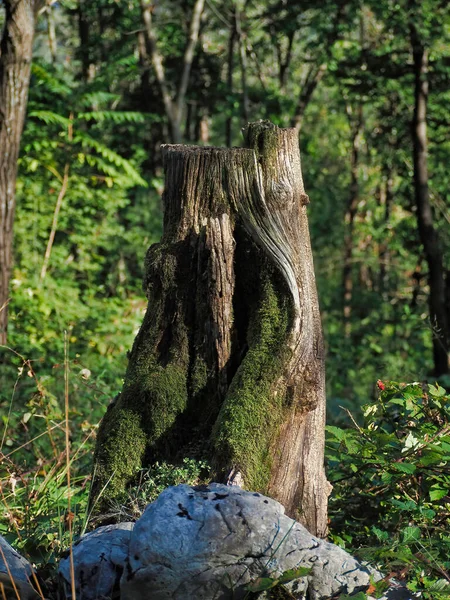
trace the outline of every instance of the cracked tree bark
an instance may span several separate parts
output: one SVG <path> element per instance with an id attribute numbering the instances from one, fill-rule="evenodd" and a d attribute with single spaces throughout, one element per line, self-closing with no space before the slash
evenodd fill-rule
<path id="1" fill-rule="evenodd" d="M 288 514 L 295 517 L 317 536 L 327 535 L 327 499 L 330 489 L 324 473 L 324 431 L 325 419 L 324 352 L 306 210 L 309 199 L 304 190 L 296 129 L 280 129 L 266 121 L 250 124 L 245 133 L 246 149 L 206 148 L 172 145 L 163 148 L 166 177 L 164 231 L 161 242 L 149 248 L 146 260 L 144 285 L 149 301 L 147 312 L 132 349 L 123 389 L 116 401 L 111 404 L 100 427 L 95 454 L 95 477 L 92 493 L 92 503 L 102 490 L 102 505 L 121 494 L 138 469 L 159 460 L 173 461 L 184 456 L 209 458 L 217 481 L 241 481 L 246 488 L 268 493 L 285 505 Z"/>
<path id="2" fill-rule="evenodd" d="M 27 103 L 36 15 L 41 4 L 41 0 L 10 0 L 5 2 L 5 25 L 1 36 L 0 51 L 0 345 L 6 345 L 7 336 L 9 285 L 12 263 L 12 245 L 16 198 L 15 193 L 19 150 Z"/>

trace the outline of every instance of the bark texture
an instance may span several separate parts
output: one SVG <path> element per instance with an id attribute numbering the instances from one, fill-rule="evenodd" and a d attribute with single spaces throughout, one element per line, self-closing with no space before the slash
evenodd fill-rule
<path id="1" fill-rule="evenodd" d="M 327 527 L 327 500 L 329 488 L 324 471 L 324 426 L 325 422 L 324 353 L 306 211 L 308 198 L 304 191 L 296 129 L 280 129 L 266 121 L 248 125 L 245 149 L 204 148 L 169 145 L 163 149 L 166 174 L 164 232 L 161 242 L 151 247 L 146 258 L 144 286 L 149 300 L 147 313 L 130 355 L 129 364 L 122 393 L 109 408 L 100 428 L 95 456 L 94 498 L 103 489 L 104 500 L 119 495 L 140 467 L 161 459 L 172 460 L 185 456 L 207 457 L 212 463 L 216 481 L 243 481 L 246 488 L 268 493 L 284 504 L 289 514 L 301 520 L 313 533 L 324 537 Z"/>
<path id="2" fill-rule="evenodd" d="M 26 109 L 29 84 L 36 11 L 39 3 L 34 0 L 13 0 L 4 2 L 5 10 L 5 24 L 0 47 L 0 344 L 6 344 L 7 328 L 7 306 L 10 274 L 12 262 L 12 246 L 15 209 L 15 192 L 17 172 L 17 164 L 21 137 Z"/>

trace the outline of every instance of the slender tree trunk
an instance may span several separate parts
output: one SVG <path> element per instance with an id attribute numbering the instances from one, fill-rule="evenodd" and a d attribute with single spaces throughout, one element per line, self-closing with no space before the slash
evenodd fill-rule
<path id="1" fill-rule="evenodd" d="M 9 282 L 12 263 L 12 248 L 15 207 L 15 194 L 19 148 L 26 110 L 29 84 L 33 42 L 37 4 L 34 0 L 12 0 L 4 2 L 5 11 L 5 25 L 0 47 L 0 344 L 5 344 L 7 335 L 7 305 L 9 294 Z"/>
<path id="2" fill-rule="evenodd" d="M 47 0 L 46 16 L 47 18 L 47 29 L 49 49 L 52 62 L 55 63 L 57 55 L 57 44 L 55 23 L 53 11 L 52 7 L 54 3 L 53 0 Z"/>
<path id="3" fill-rule="evenodd" d="M 353 252 L 355 243 L 354 236 L 354 222 L 358 207 L 359 191 L 358 173 L 362 123 L 362 106 L 359 105 L 356 121 L 352 122 L 351 109 L 347 108 L 349 116 L 352 134 L 351 171 L 351 176 L 350 191 L 345 216 L 345 224 L 346 230 L 344 240 L 343 294 L 343 309 L 344 331 L 345 337 L 350 337 L 351 333 L 351 318 L 353 287 Z"/>
<path id="4" fill-rule="evenodd" d="M 233 81 L 234 59 L 234 48 L 237 35 L 235 17 L 233 20 L 229 36 L 228 47 L 227 74 L 227 90 L 231 97 L 233 93 Z M 225 142 L 227 147 L 231 147 L 232 143 L 232 128 L 233 116 L 232 116 L 234 109 L 231 104 L 230 109 L 230 113 L 226 119 L 225 130 Z"/>
<path id="5" fill-rule="evenodd" d="M 198 133 L 197 140 L 204 145 L 208 145 L 210 136 L 209 124 L 209 120 L 208 115 L 204 109 L 201 113 L 198 118 Z"/>
<path id="6" fill-rule="evenodd" d="M 390 255 L 389 244 L 386 237 L 379 246 L 379 278 L 378 287 L 384 301 L 389 301 L 389 283 Z M 393 198 L 393 174 L 391 166 L 386 166 L 385 175 L 382 179 L 380 185 L 379 200 L 380 204 L 384 209 L 384 223 L 386 231 L 390 220 Z"/>
<path id="7" fill-rule="evenodd" d="M 288 71 L 292 57 L 293 43 L 296 32 L 293 30 L 288 33 L 287 38 L 287 46 L 284 58 L 282 49 L 281 44 L 277 43 L 277 50 L 279 66 L 279 79 L 280 89 L 283 93 L 286 88 Z"/>
<path id="8" fill-rule="evenodd" d="M 324 427 L 325 421 L 324 350 L 306 212 L 307 198 L 303 186 L 296 129 L 279 129 L 266 121 L 248 125 L 245 149 L 204 148 L 175 145 L 164 148 L 166 178 L 163 240 L 148 250 L 144 283 L 149 301 L 147 313 L 132 350 L 123 390 L 102 421 L 97 440 L 92 503 L 103 488 L 103 503 L 121 493 L 138 469 L 159 460 L 177 460 L 184 456 L 208 457 L 213 466 L 215 479 L 271 494 L 286 506 L 288 513 L 300 519 L 315 535 L 326 536 L 328 484 L 324 472 Z"/>
<path id="9" fill-rule="evenodd" d="M 151 58 L 149 57 L 144 31 L 138 32 L 137 47 L 139 57 L 140 75 L 140 101 L 142 112 L 148 112 L 157 111 L 164 112 L 164 108 L 161 104 L 161 97 L 156 86 L 151 80 Z M 162 122 L 157 121 L 149 124 L 146 132 L 145 141 L 145 149 L 147 152 L 147 158 L 144 164 L 144 169 L 150 173 L 154 173 L 156 169 L 160 169 L 162 161 L 160 147 L 164 140 L 164 126 Z"/>
<path id="10" fill-rule="evenodd" d="M 83 81 L 87 82 L 90 80 L 92 72 L 90 54 L 90 25 L 88 17 L 86 13 L 86 0 L 80 0 L 78 6 L 78 27 L 79 39 L 80 41 L 78 51 L 81 62 L 81 73 Z"/>
<path id="11" fill-rule="evenodd" d="M 64 167 L 63 175 L 61 179 L 61 186 L 55 206 L 51 228 L 42 266 L 40 276 L 41 283 L 44 280 L 46 275 L 49 264 L 54 241 L 57 229 L 59 215 L 63 201 L 66 195 L 69 183 L 70 169 L 71 163 L 67 162 Z M 69 117 L 68 134 L 68 138 L 69 144 L 73 139 L 73 113 L 71 113 Z"/>
<path id="12" fill-rule="evenodd" d="M 414 189 L 419 233 L 428 267 L 429 301 L 430 318 L 433 331 L 433 343 L 434 375 L 439 376 L 449 372 L 448 352 L 449 348 L 449 327 L 447 315 L 445 271 L 442 250 L 437 230 L 434 226 L 432 210 L 429 197 L 427 154 L 427 109 L 428 87 L 428 51 L 422 44 L 416 27 L 413 23 L 410 30 L 414 65 L 415 86 L 414 91 L 415 102 L 412 129 L 414 174 Z"/>
<path id="13" fill-rule="evenodd" d="M 304 116 L 309 104 L 316 89 L 322 80 L 328 68 L 328 61 L 331 56 L 332 47 L 339 37 L 339 25 L 343 19 L 348 0 L 344 0 L 337 3 L 337 8 L 335 17 L 333 27 L 326 37 L 323 50 L 319 52 L 317 62 L 310 67 L 301 90 L 293 116 L 291 120 L 291 125 L 300 133 Z"/>
<path id="14" fill-rule="evenodd" d="M 175 97 L 172 96 L 169 83 L 166 78 L 163 58 L 158 48 L 156 36 L 153 25 L 153 16 L 154 4 L 146 0 L 140 0 L 141 13 L 145 31 L 145 39 L 151 61 L 160 90 L 171 134 L 171 138 L 174 143 L 179 143 L 182 139 L 182 130 L 181 126 L 185 103 L 195 51 L 199 36 L 201 16 L 203 12 L 205 0 L 196 0 L 192 12 L 189 34 L 183 58 L 183 66 L 180 79 L 178 83 Z"/>
<path id="15" fill-rule="evenodd" d="M 235 11 L 235 22 L 239 48 L 239 56 L 241 72 L 242 100 L 242 117 L 245 124 L 247 124 L 249 119 L 250 110 L 247 81 L 247 55 L 241 23 L 241 16 L 238 8 L 236 6 Z"/>
<path id="16" fill-rule="evenodd" d="M 321 81 L 327 70 L 327 66 L 325 63 L 320 65 L 314 65 L 310 68 L 299 96 L 294 115 L 292 119 L 292 126 L 296 128 L 296 130 L 300 132 L 303 122 L 304 115 L 307 107 L 310 102 L 315 90 Z"/>

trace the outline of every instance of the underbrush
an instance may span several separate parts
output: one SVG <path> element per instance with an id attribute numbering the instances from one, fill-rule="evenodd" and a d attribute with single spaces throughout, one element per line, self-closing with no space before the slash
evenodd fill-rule
<path id="1" fill-rule="evenodd" d="M 45 372 L 40 361 L 32 361 L 10 349 L 3 353 L 2 386 L 9 376 L 14 383 L 8 387 L 9 399 L 3 387 L 0 402 L 3 426 L 0 441 L 0 533 L 34 564 L 39 567 L 44 578 L 53 574 L 58 555 L 70 545 L 71 541 L 85 531 L 87 522 L 87 507 L 91 459 L 96 427 L 94 405 L 100 405 L 103 393 L 91 379 L 92 374 L 75 360 L 70 362 L 66 358 L 56 365 L 52 376 Z M 69 389 L 77 396 L 86 398 L 86 410 L 71 408 L 69 404 Z"/>
<path id="2" fill-rule="evenodd" d="M 3 386 L 0 396 L 0 410 L 3 428 L 0 432 L 0 534 L 36 567 L 48 589 L 52 590 L 56 567 L 61 553 L 85 532 L 99 524 L 88 510 L 89 490 L 91 482 L 92 459 L 98 422 L 106 409 L 107 401 L 117 393 L 117 388 L 106 384 L 102 371 L 90 371 L 76 359 L 69 361 L 67 357 L 55 365 L 50 374 L 41 361 L 33 361 L 10 349 L 4 349 L 10 361 L 3 360 L 1 381 Z M 163 462 L 139 473 L 136 485 L 130 489 L 120 503 L 112 504 L 108 515 L 103 515 L 102 519 L 117 522 L 138 520 L 147 504 L 153 501 L 166 487 L 182 483 L 195 484 L 205 481 L 210 469 L 205 462 L 186 458 L 178 466 Z"/>
<path id="3" fill-rule="evenodd" d="M 330 540 L 358 557 L 408 585 L 410 591 L 421 591 L 425 600 L 450 598 L 450 397 L 440 385 L 408 384 L 379 381 L 377 401 L 364 407 L 364 421 L 360 424 L 349 415 L 352 425 L 347 429 L 327 426 L 327 451 L 328 477 L 334 487 L 330 502 Z M 101 375 L 66 357 L 50 374 L 40 364 L 13 352 L 7 373 L 14 378 L 7 398 L 3 387 L 1 404 L 3 427 L 0 439 L 0 533 L 37 567 L 48 589 L 52 590 L 56 565 L 61 553 L 89 527 L 99 525 L 94 521 L 89 525 L 88 503 L 92 457 L 98 420 L 106 408 L 106 397 L 112 398 L 117 389 L 104 385 Z M 110 506 L 109 522 L 135 520 L 140 517 L 146 505 L 168 486 L 183 483 L 194 484 L 208 480 L 208 464 L 185 458 L 178 466 L 162 463 L 140 473 L 137 483 L 121 501 Z M 72 409 L 70 401 L 72 394 L 76 401 Z"/>
<path id="4" fill-rule="evenodd" d="M 390 577 L 406 582 L 410 591 L 421 591 L 423 600 L 436 600 L 450 597 L 450 397 L 441 386 L 416 383 L 410 384 L 378 381 L 378 400 L 364 407 L 364 421 L 361 425 L 354 421 L 350 429 L 327 426 L 327 445 L 328 477 L 334 488 L 330 498 L 331 540 L 363 560 L 378 568 Z"/>

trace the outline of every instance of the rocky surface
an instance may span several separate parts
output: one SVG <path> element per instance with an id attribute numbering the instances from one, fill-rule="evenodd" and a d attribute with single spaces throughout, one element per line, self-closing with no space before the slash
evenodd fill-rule
<path id="1" fill-rule="evenodd" d="M 0 583 L 3 587 L 3 592 L 8 600 L 11 598 L 17 599 L 18 594 L 22 600 L 36 600 L 39 596 L 32 584 L 34 582 L 33 569 L 30 563 L 12 548 L 1 535 L 0 538 Z"/>
<path id="2" fill-rule="evenodd" d="M 285 515 L 282 504 L 256 493 L 246 492 L 235 486 L 229 487 L 217 484 L 207 486 L 191 487 L 183 485 L 166 489 L 153 504 L 149 505 L 135 526 L 130 543 L 129 567 L 124 571 L 121 583 L 121 599 L 136 600 L 144 598 L 185 600 L 189 598 L 200 600 L 235 598 L 243 598 L 246 593 L 246 585 L 262 576 L 278 577 L 287 570 L 303 567 L 310 569 L 309 574 L 288 584 L 291 593 L 300 598 L 307 591 L 309 600 L 330 598 L 340 592 L 350 593 L 366 590 L 370 582 L 370 572 L 342 549 L 314 537 L 302 526 Z"/>
<path id="3" fill-rule="evenodd" d="M 314 600 L 333 600 L 341 594 L 353 595 L 368 588 L 371 579 L 382 576 L 369 566 L 362 565 L 342 549 L 313 536 L 301 525 L 285 515 L 283 506 L 270 498 L 232 486 L 212 484 L 198 487 L 183 485 L 166 489 L 153 504 L 149 505 L 138 522 L 104 526 L 87 534 L 74 544 L 73 551 L 76 596 L 77 600 L 104 600 L 114 598 L 125 600 L 227 600 L 245 598 L 250 587 L 264 578 L 278 579 L 290 571 L 290 580 L 283 584 L 292 598 Z M 42 598 L 31 585 L 34 581 L 32 566 L 23 558 L 0 536 L 0 591 L 3 585 L 6 600 L 36 600 Z M 59 564 L 59 599 L 72 599 L 70 558 L 68 554 Z M 417 600 L 406 589 L 392 582 L 392 586 L 381 600 Z M 270 592 L 262 592 L 260 600 L 272 598 Z"/>
<path id="4" fill-rule="evenodd" d="M 76 596 L 77 600 L 94 600 L 102 598 L 112 598 L 119 590 L 119 582 L 128 558 L 130 536 L 133 529 L 134 523 L 123 523 L 116 525 L 110 525 L 101 527 L 83 536 L 73 547 L 73 560 L 74 564 Z M 68 555 L 60 561 L 59 570 L 59 582 L 63 598 L 72 599 L 70 558 Z"/>

